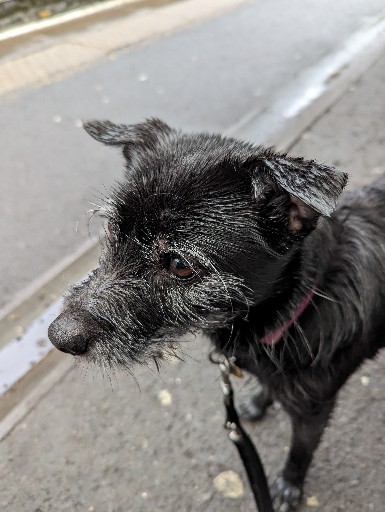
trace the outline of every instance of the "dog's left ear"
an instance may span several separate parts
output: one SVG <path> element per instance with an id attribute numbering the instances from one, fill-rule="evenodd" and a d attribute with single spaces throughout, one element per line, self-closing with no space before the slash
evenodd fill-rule
<path id="1" fill-rule="evenodd" d="M 252 178 L 256 200 L 260 196 L 265 195 L 268 189 L 284 192 L 290 201 L 288 226 L 290 231 L 294 233 L 303 231 L 304 227 L 311 228 L 315 227 L 319 215 L 330 216 L 336 206 L 337 200 L 348 180 L 348 174 L 312 160 L 290 157 L 285 154 L 280 154 L 268 149 L 261 152 L 248 161 L 253 164 Z"/>
<path id="2" fill-rule="evenodd" d="M 115 124 L 107 120 L 101 121 L 95 120 L 83 123 L 83 126 L 89 135 L 98 141 L 108 145 L 125 147 L 134 145 L 141 146 L 150 146 L 156 143 L 160 136 L 169 134 L 172 130 L 167 124 L 160 120 L 155 118 L 151 118 L 142 123 L 130 125 L 122 124 Z"/>
<path id="3" fill-rule="evenodd" d="M 128 165 L 132 162 L 138 152 L 142 151 L 146 151 L 154 147 L 162 137 L 166 137 L 173 131 L 167 124 L 160 120 L 155 118 L 151 118 L 142 123 L 130 125 L 122 124 L 115 124 L 109 121 L 98 121 L 96 120 L 83 123 L 84 128 L 88 134 L 98 141 L 108 145 L 121 147 L 124 156 Z"/>

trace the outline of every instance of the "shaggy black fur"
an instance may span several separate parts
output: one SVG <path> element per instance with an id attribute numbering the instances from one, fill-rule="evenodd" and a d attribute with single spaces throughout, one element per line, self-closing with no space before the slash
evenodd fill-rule
<path id="1" fill-rule="evenodd" d="M 237 365 L 258 377 L 262 385 L 262 393 L 240 405 L 245 417 L 258 420 L 273 400 L 279 400 L 292 419 L 293 430 L 292 445 L 285 467 L 274 488 L 277 511 L 293 510 L 300 501 L 305 475 L 333 408 L 338 390 L 366 358 L 372 358 L 384 343 L 385 325 L 385 179 L 357 192 L 344 195 L 335 211 L 337 199 L 346 183 L 347 175 L 329 167 L 216 135 L 179 133 L 157 119 L 133 126 L 115 125 L 109 122 L 89 122 L 84 127 L 96 140 L 123 148 L 127 168 L 124 181 L 117 186 L 100 211 L 108 220 L 108 232 L 100 265 L 87 280 L 73 287 L 65 300 L 64 310 L 49 328 L 50 340 L 61 350 L 85 357 L 106 367 L 120 365 L 129 368 L 135 363 L 145 363 L 151 358 L 157 359 L 174 350 L 180 335 L 199 328 L 209 335 L 219 351 L 235 357 Z M 292 317 L 302 300 L 314 288 L 315 292 L 305 311 L 277 343 L 272 346 L 262 343 L 264 336 Z"/>

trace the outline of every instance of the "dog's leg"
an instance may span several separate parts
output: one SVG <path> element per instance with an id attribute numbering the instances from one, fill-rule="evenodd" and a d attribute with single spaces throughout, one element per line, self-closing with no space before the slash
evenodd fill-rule
<path id="1" fill-rule="evenodd" d="M 272 405 L 273 401 L 271 394 L 268 387 L 262 385 L 262 389 L 258 393 L 254 393 L 241 398 L 237 404 L 237 409 L 238 413 L 244 420 L 253 422 L 261 420 L 264 416 L 269 406 Z"/>
<path id="2" fill-rule="evenodd" d="M 274 501 L 275 509 L 279 512 L 287 512 L 295 510 L 301 501 L 305 477 L 315 451 L 321 439 L 322 435 L 334 406 L 336 400 L 334 400 L 323 405 L 320 410 L 319 404 L 317 413 L 307 417 L 291 414 L 292 430 L 292 438 L 290 451 L 284 469 L 274 484 L 272 492 Z"/>

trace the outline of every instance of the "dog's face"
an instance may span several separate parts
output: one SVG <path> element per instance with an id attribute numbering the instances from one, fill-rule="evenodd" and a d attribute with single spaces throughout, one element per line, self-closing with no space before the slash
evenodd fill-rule
<path id="1" fill-rule="evenodd" d="M 83 354 L 104 365 L 131 365 L 172 350 L 179 337 L 190 330 L 202 329 L 210 331 L 232 322 L 235 316 L 246 315 L 250 307 L 262 301 L 271 294 L 293 253 L 297 252 L 306 237 L 315 227 L 320 216 L 330 214 L 346 181 L 346 175 L 316 163 L 288 157 L 228 138 L 203 134 L 188 135 L 178 132 L 157 119 L 133 126 L 115 125 L 109 122 L 91 122 L 84 125 L 88 133 L 103 143 L 121 147 L 126 161 L 126 175 L 124 181 L 116 186 L 100 212 L 107 220 L 106 236 L 99 268 L 94 271 L 87 280 L 73 287 L 65 300 L 63 312 L 50 326 L 49 337 L 58 349 L 77 355 Z"/>

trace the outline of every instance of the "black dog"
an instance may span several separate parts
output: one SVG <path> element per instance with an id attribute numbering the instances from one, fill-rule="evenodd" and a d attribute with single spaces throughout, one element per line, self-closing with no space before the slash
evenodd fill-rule
<path id="1" fill-rule="evenodd" d="M 292 419 L 293 434 L 291 449 L 285 467 L 274 488 L 279 511 L 293 510 L 299 503 L 307 470 L 333 408 L 338 390 L 366 358 L 372 358 L 385 341 L 385 180 L 354 193 L 344 195 L 335 211 L 336 201 L 347 181 L 347 175 L 329 167 L 216 135 L 179 133 L 157 119 L 133 126 L 115 125 L 109 122 L 91 122 L 84 125 L 87 132 L 102 143 L 122 147 L 127 167 L 125 180 L 117 186 L 100 212 L 108 218 L 108 233 L 100 265 L 87 280 L 74 287 L 66 298 L 63 313 L 50 325 L 49 338 L 60 350 L 85 357 L 105 366 L 118 365 L 128 367 L 152 358 L 156 360 L 175 350 L 179 337 L 188 331 L 200 329 L 208 334 L 219 351 L 236 358 L 236 364 L 260 379 L 263 391 L 242 406 L 244 415 L 251 419 L 259 419 L 273 400 L 279 400 Z"/>

